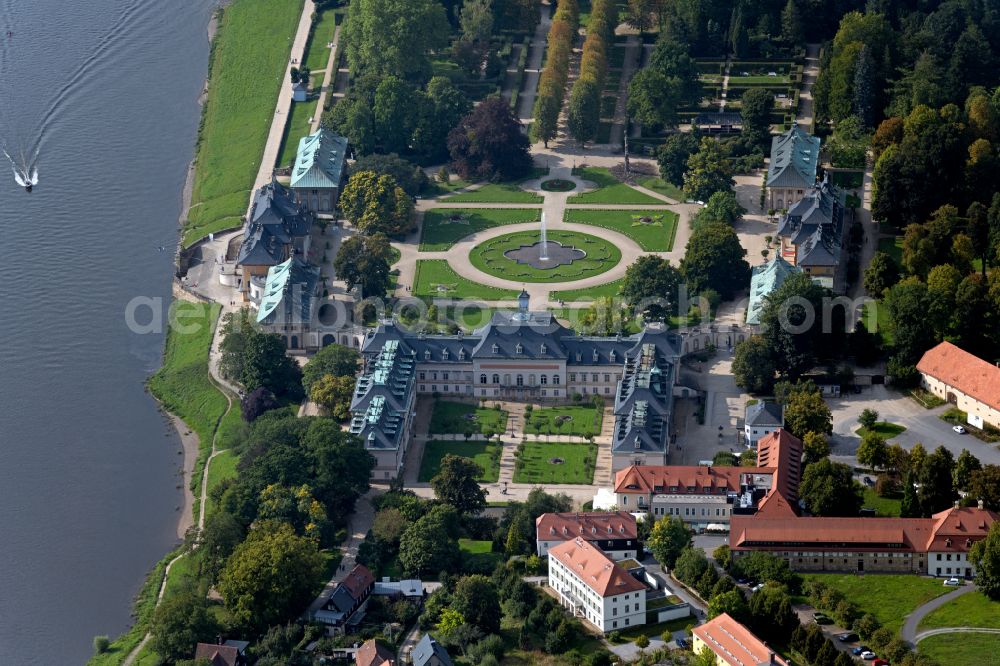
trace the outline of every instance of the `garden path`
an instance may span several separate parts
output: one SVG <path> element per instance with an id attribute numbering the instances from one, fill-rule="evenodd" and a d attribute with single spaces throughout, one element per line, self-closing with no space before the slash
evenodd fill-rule
<path id="1" fill-rule="evenodd" d="M 519 118 L 526 127 L 533 119 L 533 109 L 538 85 L 542 68 L 543 59 L 546 48 L 548 31 L 551 25 L 551 19 L 552 3 L 542 3 L 542 17 L 535 31 L 531 41 L 527 65 L 525 70 L 524 87 L 519 98 Z"/>
<path id="2" fill-rule="evenodd" d="M 625 54 L 612 126 L 610 132 L 609 144 L 616 146 L 623 146 L 626 116 L 626 109 L 628 85 L 638 65 L 638 61 L 642 52 L 642 42 L 640 37 L 636 35 L 629 35 L 625 45 Z"/>
<path id="3" fill-rule="evenodd" d="M 324 80 L 321 92 L 317 104 L 316 112 L 311 125 L 311 131 L 315 133 L 319 128 L 324 107 L 327 96 L 332 95 L 335 82 L 336 68 L 337 63 L 335 62 L 341 33 L 342 24 L 338 24 L 336 28 L 330 48 L 331 52 L 324 75 Z"/>
<path id="4" fill-rule="evenodd" d="M 975 585 L 963 585 L 957 589 L 929 601 L 916 609 L 908 616 L 901 630 L 901 638 L 912 645 L 916 644 L 921 638 L 938 633 L 948 633 L 963 629 L 967 630 L 972 628 L 944 628 L 917 633 L 917 628 L 922 620 L 929 614 L 953 600 L 976 589 Z M 994 630 L 980 629 L 980 631 L 991 633 L 1000 633 L 1000 630 Z"/>

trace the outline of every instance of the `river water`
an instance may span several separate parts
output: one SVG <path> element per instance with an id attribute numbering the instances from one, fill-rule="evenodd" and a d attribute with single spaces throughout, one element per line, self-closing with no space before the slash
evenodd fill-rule
<path id="1" fill-rule="evenodd" d="M 200 111 L 197 103 L 206 73 L 211 0 L 0 0 L 0 138 L 15 157 L 38 149 L 39 184 L 30 195 L 16 185 L 7 159 L 0 155 L 0 587 L 0 665 L 81 664 L 88 658 L 94 634 L 117 635 L 129 627 L 131 602 L 150 567 L 174 545 L 181 496 L 179 439 L 144 390 L 144 379 L 161 364 L 163 333 L 136 335 L 125 325 L 125 306 L 135 296 L 168 301 L 184 176 L 192 155 Z"/>

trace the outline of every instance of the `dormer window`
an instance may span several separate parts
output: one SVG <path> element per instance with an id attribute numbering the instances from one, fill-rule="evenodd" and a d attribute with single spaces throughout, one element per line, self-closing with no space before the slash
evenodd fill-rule
<path id="1" fill-rule="evenodd" d="M 950 548 L 952 545 L 952 540 L 950 537 L 946 539 L 945 543 L 946 547 Z"/>
<path id="2" fill-rule="evenodd" d="M 426 360 L 430 360 L 431 358 L 431 353 L 429 350 L 425 350 L 424 355 L 424 359 Z"/>
<path id="3" fill-rule="evenodd" d="M 612 349 L 609 354 L 609 358 L 611 362 L 615 362 L 616 358 L 616 352 Z"/>
<path id="4" fill-rule="evenodd" d="M 607 530 L 609 534 L 613 534 L 613 528 L 609 525 L 607 529 Z"/>
<path id="5" fill-rule="evenodd" d="M 442 358 L 446 360 L 449 358 L 449 351 L 448 349 L 444 349 L 442 353 Z"/>
<path id="6" fill-rule="evenodd" d="M 459 350 L 458 356 L 459 360 L 464 360 L 465 358 L 465 352 L 464 348 Z"/>
<path id="7" fill-rule="evenodd" d="M 547 347 L 546 344 L 542 343 L 540 347 L 540 353 L 544 355 L 547 351 Z"/>
<path id="8" fill-rule="evenodd" d="M 522 354 L 523 352 L 523 346 L 519 343 L 518 343 L 515 348 L 516 354 Z"/>
<path id="9" fill-rule="evenodd" d="M 578 350 L 575 355 L 575 358 L 577 362 L 580 362 L 582 357 L 581 353 Z"/>
<path id="10" fill-rule="evenodd" d="M 493 344 L 492 347 L 492 353 L 494 354 L 498 354 L 499 352 L 499 347 L 497 344 Z"/>
<path id="11" fill-rule="evenodd" d="M 555 535 L 556 533 L 556 531 L 554 527 L 550 527 L 550 533 L 551 535 Z"/>
<path id="12" fill-rule="evenodd" d="M 599 357 L 598 353 L 596 349 L 594 349 L 592 353 L 592 358 L 594 362 L 598 362 Z"/>

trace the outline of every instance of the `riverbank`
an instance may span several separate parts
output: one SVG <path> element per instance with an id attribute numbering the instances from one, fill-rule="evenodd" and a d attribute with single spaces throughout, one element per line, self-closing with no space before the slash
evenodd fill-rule
<path id="1" fill-rule="evenodd" d="M 194 513 L 195 497 L 193 487 L 193 473 L 199 454 L 199 438 L 180 417 L 168 412 L 169 417 L 181 440 L 183 457 L 181 471 L 183 490 L 183 501 L 179 509 L 177 535 L 179 539 L 183 539 L 187 531 L 195 524 Z"/>

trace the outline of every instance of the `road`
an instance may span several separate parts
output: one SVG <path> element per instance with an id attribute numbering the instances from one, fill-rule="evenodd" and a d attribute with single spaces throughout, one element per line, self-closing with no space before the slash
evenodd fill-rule
<path id="1" fill-rule="evenodd" d="M 956 628 L 945 628 L 917 633 L 917 629 L 921 621 L 930 613 L 955 599 L 976 589 L 974 585 L 963 585 L 963 586 L 937 598 L 933 599 L 914 610 L 907 618 L 901 630 L 902 639 L 912 645 L 916 645 L 919 640 L 926 635 L 933 635 L 937 633 L 949 633 L 960 630 Z M 993 632 L 1000 633 L 1000 629 Z"/>

